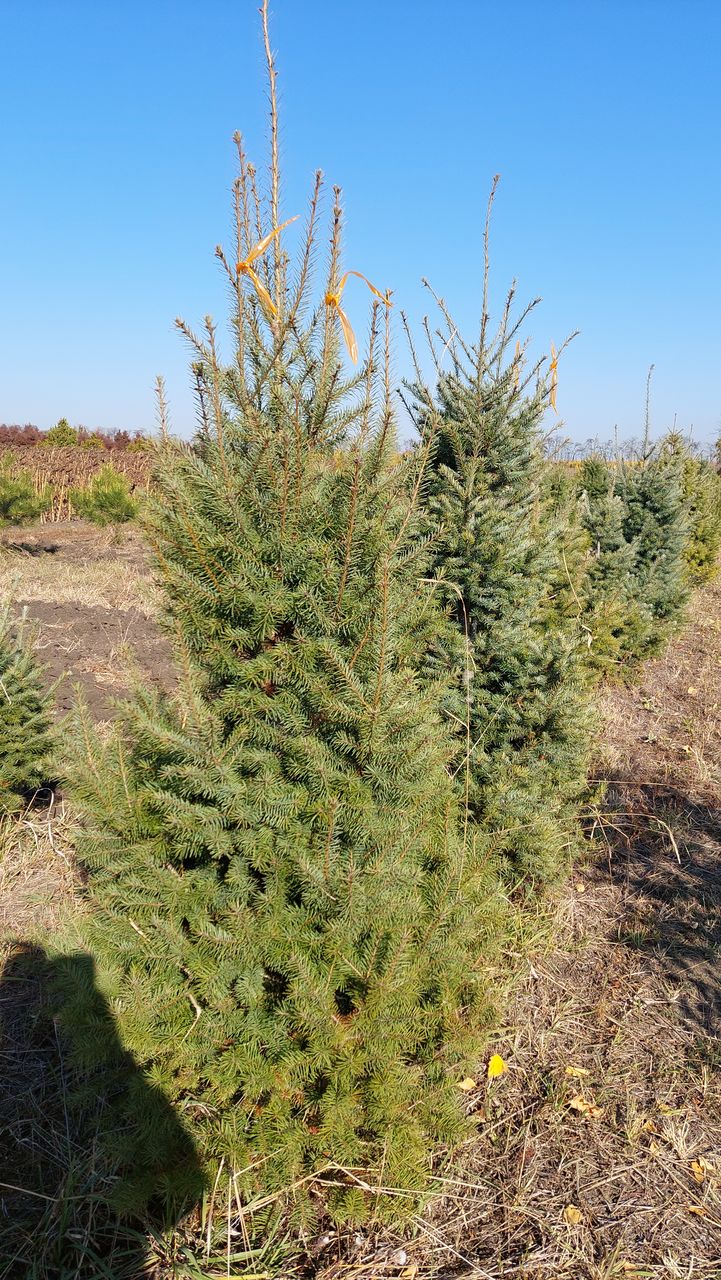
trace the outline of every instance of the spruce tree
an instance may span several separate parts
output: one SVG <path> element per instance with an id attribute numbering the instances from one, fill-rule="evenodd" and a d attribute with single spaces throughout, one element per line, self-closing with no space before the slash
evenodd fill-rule
<path id="1" fill-rule="evenodd" d="M 24 619 L 15 619 L 8 604 L 0 609 L 0 815 L 19 809 L 48 783 L 51 764 L 52 744 L 50 698 L 43 689 L 41 673 Z"/>
<path id="2" fill-rule="evenodd" d="M 626 459 L 619 455 L 610 465 L 597 456 L 587 460 L 581 472 L 582 500 L 585 512 L 585 524 L 590 539 L 586 623 L 593 636 L 593 652 L 596 666 L 616 675 L 659 652 L 674 629 L 682 622 L 690 591 L 691 575 L 689 562 L 694 516 L 690 482 L 685 482 L 686 453 L 671 439 L 654 446 L 649 442 L 648 419 L 641 454 Z M 698 511 L 699 541 L 704 538 Z"/>
<path id="3" fill-rule="evenodd" d="M 569 537 L 568 514 L 551 492 L 543 452 L 542 418 L 555 389 L 555 357 L 550 384 L 541 377 L 538 366 L 528 374 L 517 335 L 530 306 L 516 322 L 511 321 L 512 289 L 496 336 L 488 330 L 488 224 L 486 228 L 486 269 L 481 330 L 476 344 L 465 343 L 442 302 L 441 352 L 430 339 L 437 377 L 434 393 L 424 385 L 418 366 L 412 406 L 421 436 L 420 457 L 430 457 L 430 473 L 424 488 L 427 524 L 433 533 L 434 571 L 456 627 L 455 642 L 436 658 L 454 670 L 455 697 L 446 708 L 459 733 L 458 780 L 486 842 L 512 865 L 515 874 L 537 882 L 552 876 L 566 860 L 572 841 L 573 810 L 583 784 L 589 725 L 579 626 L 558 598 L 569 578 L 563 552 Z"/>
<path id="4" fill-rule="evenodd" d="M 642 660 L 658 652 L 676 627 L 682 622 L 690 591 L 689 577 L 685 556 L 688 540 L 688 521 L 683 492 L 682 462 L 677 453 L 664 451 L 662 447 L 646 453 L 637 466 L 629 466 L 624 460 L 619 464 L 616 489 L 625 507 L 623 524 L 625 539 L 634 546 L 635 562 L 631 585 L 632 597 L 640 601 L 651 616 L 652 624 L 647 634 L 633 641 L 634 660 Z"/>
<path id="5" fill-rule="evenodd" d="M 634 655 L 646 649 L 654 629 L 652 609 L 639 591 L 636 569 L 637 542 L 626 537 L 626 508 L 622 497 L 616 491 L 617 468 L 608 464 L 602 457 L 596 455 L 584 460 L 579 479 L 584 526 L 589 540 L 584 598 L 585 602 L 584 620 L 590 635 L 589 660 L 596 673 L 609 672 L 618 674 Z"/>
<path id="6" fill-rule="evenodd" d="M 440 689 L 416 675 L 417 640 L 434 608 L 418 511 L 397 453 L 388 379 L 388 302 L 376 297 L 367 356 L 360 372 L 345 376 L 338 325 L 353 350 L 353 336 L 341 311 L 340 208 L 336 198 L 327 277 L 319 305 L 310 300 L 321 179 L 316 180 L 305 241 L 294 273 L 281 243 L 276 147 L 267 208 L 238 139 L 240 173 L 235 190 L 237 244 L 232 259 L 217 251 L 232 290 L 234 351 L 224 364 L 211 321 L 201 337 L 182 326 L 193 347 L 199 430 L 190 447 L 164 438 L 147 523 L 183 677 L 175 699 L 139 695 L 107 741 L 83 727 L 73 770 L 73 793 L 83 819 L 78 851 L 88 871 L 88 903 L 75 935 L 95 956 L 99 984 L 113 1006 L 124 1042 L 192 1128 L 213 1179 L 224 1169 L 244 1196 L 289 1190 L 297 1212 L 311 1213 L 315 1176 L 332 1185 L 331 1208 L 339 1219 L 383 1210 L 377 1183 L 418 1191 L 424 1184 L 434 1143 L 454 1141 L 465 1128 L 456 1081 L 472 1064 L 487 1001 L 483 968 L 499 941 L 503 907 L 490 862 L 478 844 L 459 836 L 459 802 L 447 768 L 453 745 L 439 711 Z M 137 1197 L 148 1199 L 139 1149 Z M 414 1200 L 391 1199 L 394 1216 Z M 277 138 L 271 61 L 272 138 Z"/>
<path id="7" fill-rule="evenodd" d="M 661 445 L 664 453 L 677 455 L 681 468 L 683 501 L 687 524 L 687 535 L 684 557 L 691 584 L 701 585 L 711 580 L 718 572 L 719 554 L 721 550 L 721 480 L 715 467 L 701 456 L 691 442 L 675 431 L 668 434 Z"/>

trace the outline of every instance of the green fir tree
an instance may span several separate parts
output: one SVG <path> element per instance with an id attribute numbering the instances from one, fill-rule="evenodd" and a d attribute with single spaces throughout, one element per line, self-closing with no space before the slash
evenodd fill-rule
<path id="1" fill-rule="evenodd" d="M 668 434 L 662 444 L 663 453 L 676 455 L 681 465 L 683 500 L 687 523 L 687 538 L 684 556 L 692 585 L 702 585 L 715 577 L 718 572 L 721 547 L 721 480 L 715 466 L 699 455 L 698 450 L 677 431 Z"/>
<path id="2" fill-rule="evenodd" d="M 637 637 L 632 644 L 633 660 L 640 661 L 660 651 L 667 639 L 683 620 L 690 590 L 686 553 L 688 542 L 688 517 L 684 502 L 682 461 L 677 454 L 656 450 L 633 467 L 621 461 L 615 487 L 625 506 L 623 527 L 626 540 L 634 546 L 635 562 L 631 583 L 631 595 L 650 612 L 652 623 L 646 635 Z"/>
<path id="3" fill-rule="evenodd" d="M 77 445 L 79 441 L 79 433 L 77 428 L 71 426 L 67 419 L 62 417 L 55 426 L 48 430 L 40 443 L 48 447 L 72 447 Z"/>
<path id="4" fill-rule="evenodd" d="M 340 345 L 340 208 L 335 203 L 328 272 L 319 306 L 310 300 L 321 179 L 313 194 L 304 246 L 292 272 L 281 238 L 276 151 L 267 213 L 239 141 L 240 175 L 235 187 L 237 240 L 232 260 L 217 251 L 233 292 L 233 359 L 221 362 L 212 323 L 192 341 L 200 427 L 192 446 L 164 441 L 148 526 L 183 673 L 178 696 L 169 701 L 139 695 L 115 734 L 102 741 L 84 724 L 73 769 L 73 794 L 83 816 L 79 852 L 88 874 L 87 904 L 75 936 L 95 957 L 99 986 L 112 1005 L 124 1042 L 193 1129 L 210 1174 L 245 1197 L 291 1189 L 296 1213 L 313 1214 L 318 1177 L 338 1219 L 383 1212 L 383 1197 L 363 1187 L 424 1188 L 435 1143 L 452 1143 L 466 1130 L 456 1081 L 474 1063 L 488 1000 L 486 968 L 501 939 L 505 907 L 488 857 L 477 841 L 462 839 L 458 797 L 447 768 L 453 745 L 439 710 L 440 687 L 419 682 L 415 654 L 434 607 L 417 502 L 408 498 L 407 468 L 398 458 L 388 379 L 387 305 L 377 299 L 362 372 L 346 377 Z M 147 1159 L 138 1143 L 136 1202 L 148 1201 Z M 412 1197 L 385 1206 L 396 1217 Z M 271 61 L 272 137 L 277 137 Z M 267 248 L 252 254 L 267 228 Z"/>
<path id="5" fill-rule="evenodd" d="M 575 808 L 584 780 L 589 721 L 578 619 L 580 600 L 568 614 L 569 567 L 563 552 L 569 541 L 569 512 L 552 494 L 544 458 L 542 420 L 556 383 L 543 381 L 538 366 L 528 374 L 518 334 L 530 306 L 516 322 L 511 321 L 512 289 L 496 336 L 488 330 L 488 224 L 483 316 L 478 342 L 466 344 L 442 302 L 441 349 L 431 340 L 437 378 L 435 394 L 424 386 L 419 372 L 414 388 L 414 410 L 421 437 L 420 457 L 430 456 L 430 473 L 424 488 L 428 527 L 434 531 L 434 571 L 455 625 L 455 647 L 447 644 L 438 659 L 454 670 L 455 696 L 446 706 L 460 737 L 456 773 L 477 825 L 492 849 L 505 857 L 518 875 L 537 883 L 554 875 L 566 861 L 573 842 Z"/>

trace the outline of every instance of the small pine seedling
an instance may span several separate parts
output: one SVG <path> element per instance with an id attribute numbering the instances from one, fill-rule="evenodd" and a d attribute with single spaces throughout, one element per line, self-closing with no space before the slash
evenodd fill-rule
<path id="1" fill-rule="evenodd" d="M 48 784 L 52 758 L 52 744 L 50 698 L 43 690 L 40 671 L 24 620 L 14 620 L 8 605 L 0 611 L 0 814 L 16 811 L 37 792 Z"/>
<path id="2" fill-rule="evenodd" d="M 37 519 L 50 505 L 50 489 L 45 485 L 39 492 L 35 489 L 30 474 L 26 471 L 13 472 L 8 458 L 0 461 L 0 527 L 7 525 L 19 526 Z"/>
<path id="3" fill-rule="evenodd" d="M 139 503 L 132 497 L 128 479 L 109 464 L 104 464 L 85 489 L 73 488 L 70 492 L 70 502 L 75 512 L 82 517 L 101 526 L 116 525 L 130 521 L 137 515 Z"/>

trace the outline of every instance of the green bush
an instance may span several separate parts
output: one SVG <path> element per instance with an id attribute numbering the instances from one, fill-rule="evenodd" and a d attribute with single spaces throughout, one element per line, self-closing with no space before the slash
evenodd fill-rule
<path id="1" fill-rule="evenodd" d="M 87 909 L 78 921 L 77 940 L 95 956 L 100 987 L 113 1007 L 126 1045 L 193 1126 L 212 1180 L 221 1166 L 237 1171 L 237 1188 L 247 1197 L 295 1188 L 289 1204 L 306 1219 L 318 1210 L 311 1176 L 325 1170 L 331 1211 L 338 1220 L 407 1212 L 426 1185 L 432 1150 L 467 1132 L 457 1082 L 477 1061 L 489 999 L 484 966 L 502 942 L 506 908 L 483 842 L 462 839 L 458 796 L 447 767 L 454 746 L 439 710 L 442 687 L 418 680 L 415 655 L 434 609 L 422 524 L 397 452 L 389 392 L 374 380 L 388 353 L 379 347 L 377 309 L 360 402 L 357 377 L 345 378 L 334 311 L 309 306 L 307 271 L 300 295 L 285 287 L 281 273 L 269 276 L 279 317 L 268 317 L 239 277 L 233 328 L 239 342 L 230 368 L 218 364 L 212 327 L 196 342 L 203 366 L 197 380 L 202 429 L 192 447 L 166 443 L 146 520 L 185 677 L 175 701 L 139 696 L 108 740 L 82 727 L 72 768 L 73 792 L 84 822 L 78 852 L 88 872 Z M 149 1147 L 139 1143 L 133 1204 L 147 1197 Z M 409 1189 L 408 1199 L 370 1194 L 341 1171 L 349 1168 L 365 1183 Z M 337 290 L 339 210 L 324 298 Z M 315 235 L 311 226 L 302 261 L 314 261 Z"/>
<path id="2" fill-rule="evenodd" d="M 24 470 L 13 472 L 8 459 L 1 459 L 0 464 L 0 528 L 4 525 L 21 525 L 37 519 L 50 505 L 50 489 L 45 485 L 40 492 L 36 492 L 30 474 Z"/>
<path id="3" fill-rule="evenodd" d="M 79 435 L 77 429 L 72 427 L 66 418 L 61 418 L 56 425 L 45 434 L 41 442 L 44 445 L 51 447 L 66 447 L 78 445 Z"/>
<path id="4" fill-rule="evenodd" d="M 48 782 L 52 753 L 50 699 L 43 691 L 40 671 L 25 624 L 12 618 L 9 605 L 0 609 L 0 814 L 6 814 L 19 808 Z"/>
<path id="5" fill-rule="evenodd" d="M 134 518 L 138 511 L 138 504 L 131 494 L 129 482 L 125 476 L 117 471 L 109 464 L 104 464 L 85 489 L 74 488 L 70 490 L 70 502 L 75 512 L 82 517 L 101 526 L 124 523 Z"/>

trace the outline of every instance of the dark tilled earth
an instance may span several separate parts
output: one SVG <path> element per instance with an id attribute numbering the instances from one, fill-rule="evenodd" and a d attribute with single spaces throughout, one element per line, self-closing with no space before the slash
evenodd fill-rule
<path id="1" fill-rule="evenodd" d="M 103 720 L 112 717 L 114 703 L 126 693 L 133 681 L 156 688 L 169 688 L 172 684 L 172 658 L 169 643 L 154 621 L 135 608 L 124 612 L 106 607 L 19 599 L 18 604 L 27 608 L 28 616 L 39 626 L 38 655 L 44 666 L 47 682 L 54 687 L 57 708 L 60 713 L 68 711 L 76 704 L 80 692 L 93 718 Z"/>
<path id="2" fill-rule="evenodd" d="M 111 718 L 115 701 L 127 694 L 131 684 L 140 683 L 155 688 L 172 687 L 173 671 L 171 648 L 145 598 L 151 575 L 146 547 L 135 529 L 124 530 L 117 536 L 81 522 L 50 524 L 4 538 L 9 563 L 8 578 L 13 587 L 13 603 L 36 626 L 38 655 L 44 666 L 47 685 L 53 686 L 58 713 L 69 711 L 81 694 L 95 720 Z M 121 608 L 93 601 L 95 579 L 106 570 L 115 575 L 124 593 Z"/>

